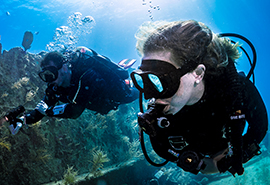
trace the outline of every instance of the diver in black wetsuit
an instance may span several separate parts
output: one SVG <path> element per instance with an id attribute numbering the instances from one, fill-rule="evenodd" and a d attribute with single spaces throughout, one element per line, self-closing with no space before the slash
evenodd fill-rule
<path id="1" fill-rule="evenodd" d="M 127 84 L 128 72 L 119 66 L 113 63 L 107 58 L 96 53 L 96 52 L 85 47 L 78 47 L 76 51 L 68 55 L 65 60 L 63 55 L 58 52 L 49 52 L 44 58 L 41 63 L 42 71 L 38 74 L 43 81 L 48 83 L 45 95 L 42 101 L 38 104 L 34 110 L 28 113 L 22 118 L 27 124 L 31 124 L 37 122 L 45 116 L 50 116 L 62 118 L 78 118 L 86 108 L 94 111 L 97 113 L 106 114 L 111 110 L 116 110 L 120 104 L 129 103 L 137 99 L 139 94 L 137 89 L 131 87 Z M 63 102 L 63 104 L 59 104 L 59 102 Z"/>
<path id="2" fill-rule="evenodd" d="M 259 145 L 268 131 L 268 121 L 267 112 L 262 98 L 254 85 L 242 75 L 237 73 L 234 63 L 235 59 L 239 58 L 238 44 L 233 44 L 227 39 L 219 37 L 203 24 L 195 21 L 179 21 L 161 24 L 157 22 L 142 26 L 138 33 L 137 49 L 143 57 L 141 65 L 138 70 L 130 73 L 134 84 L 144 95 L 145 99 L 152 99 L 148 105 L 148 109 L 144 114 L 140 112 L 138 120 L 141 129 L 149 135 L 153 148 L 158 155 L 167 160 L 174 162 L 184 170 L 196 174 L 200 172 L 207 174 L 229 171 L 233 174 L 242 175 L 244 171 L 243 164 L 261 152 Z M 247 120 L 248 126 L 247 132 L 242 137 L 242 134 Z M 147 35 L 147 30 L 152 30 L 147 37 L 140 37 Z M 154 26 L 154 31 L 148 27 Z"/>

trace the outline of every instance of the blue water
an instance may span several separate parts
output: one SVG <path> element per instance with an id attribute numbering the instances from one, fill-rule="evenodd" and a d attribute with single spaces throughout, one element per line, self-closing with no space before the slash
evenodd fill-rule
<path id="1" fill-rule="evenodd" d="M 264 99 L 267 107 L 269 107 L 270 100 L 267 73 L 270 65 L 268 61 L 269 23 L 270 23 L 269 12 L 270 2 L 266 1 L 260 3 L 254 0 L 248 1 L 240 0 L 236 1 L 232 0 L 221 1 L 209 0 L 171 0 L 167 1 L 157 0 L 101 0 L 97 1 L 81 0 L 19 0 L 6 0 L 1 2 L 0 7 L 0 28 L 1 42 L 4 49 L 8 50 L 16 46 L 21 46 L 22 38 L 25 31 L 40 32 L 34 37 L 34 41 L 29 52 L 36 53 L 42 50 L 46 50 L 46 44 L 53 41 L 53 36 L 56 28 L 67 25 L 67 21 L 69 16 L 76 12 L 80 12 L 84 16 L 92 16 L 95 20 L 96 24 L 92 30 L 92 33 L 80 37 L 78 44 L 90 47 L 107 56 L 116 62 L 124 58 L 139 58 L 135 50 L 135 40 L 134 36 L 139 26 L 145 21 L 158 20 L 179 20 L 194 19 L 203 22 L 211 28 L 215 33 L 226 32 L 240 33 L 250 39 L 256 48 L 258 56 L 258 63 L 256 67 L 256 84 Z M 246 60 L 242 61 L 239 66 L 239 70 L 248 70 L 248 64 Z M 154 9 L 155 6 L 160 8 Z"/>
<path id="2" fill-rule="evenodd" d="M 43 50 L 48 51 L 46 45 L 54 41 L 53 39 L 56 29 L 62 26 L 68 26 L 69 17 L 80 11 L 82 17 L 90 16 L 95 20 L 92 28 L 88 30 L 91 33 L 79 34 L 77 46 L 82 45 L 89 47 L 117 62 L 124 58 L 134 58 L 140 60 L 135 48 L 136 41 L 134 35 L 141 24 L 146 21 L 159 20 L 168 20 L 166 21 L 193 19 L 204 23 L 210 27 L 215 33 L 237 33 L 246 37 L 255 45 L 257 53 L 257 64 L 255 69 L 256 81 L 256 85 L 260 92 L 268 110 L 270 105 L 269 84 L 268 77 L 270 65 L 269 58 L 269 44 L 270 40 L 269 36 L 270 20 L 269 12 L 270 2 L 268 1 L 221 0 L 217 1 L 213 0 L 140 0 L 36 0 L 2 0 L 0 6 L 0 40 L 5 50 L 21 45 L 24 32 L 28 30 L 34 33 L 34 42 L 28 52 L 33 53 L 38 53 Z M 238 69 L 243 70 L 247 73 L 249 69 L 249 65 L 244 55 L 239 61 Z M 248 52 L 252 55 L 248 47 Z"/>

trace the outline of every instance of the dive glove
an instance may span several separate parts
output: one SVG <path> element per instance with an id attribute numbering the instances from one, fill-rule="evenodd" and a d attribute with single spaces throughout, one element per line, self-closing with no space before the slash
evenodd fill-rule
<path id="1" fill-rule="evenodd" d="M 41 99 L 40 103 L 38 103 L 35 109 L 41 113 L 41 114 L 46 115 L 46 110 L 48 109 L 48 105 L 42 100 Z"/>
<path id="2" fill-rule="evenodd" d="M 38 103 L 35 109 L 41 113 L 41 114 L 49 116 L 56 116 L 64 113 L 65 107 L 66 109 L 67 104 L 57 105 L 59 106 L 53 106 L 49 107 L 43 100 L 39 103 Z"/>

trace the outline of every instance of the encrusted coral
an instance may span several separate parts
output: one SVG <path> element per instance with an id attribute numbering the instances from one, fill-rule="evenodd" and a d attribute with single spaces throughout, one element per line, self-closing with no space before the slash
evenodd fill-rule
<path id="1" fill-rule="evenodd" d="M 37 90 L 31 90 L 26 93 L 26 102 L 31 101 L 32 101 L 34 97 L 35 97 L 37 92 L 39 88 L 35 89 Z"/>
<path id="2" fill-rule="evenodd" d="M 20 79 L 11 86 L 11 89 L 18 89 L 22 87 L 22 85 L 24 85 L 28 83 L 29 82 L 29 78 L 25 77 L 23 77 Z"/>

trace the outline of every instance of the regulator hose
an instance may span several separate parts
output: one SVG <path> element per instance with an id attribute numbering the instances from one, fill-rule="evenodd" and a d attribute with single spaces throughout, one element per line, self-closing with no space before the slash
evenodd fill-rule
<path id="1" fill-rule="evenodd" d="M 218 35 L 220 36 L 218 37 L 235 37 L 240 39 L 244 41 L 248 44 L 252 51 L 253 55 L 253 59 L 252 62 L 246 50 L 241 46 L 240 47 L 243 51 L 247 57 L 251 66 L 251 67 L 247 76 L 246 75 L 246 79 L 249 79 L 253 74 L 253 83 L 255 83 L 254 70 L 256 65 L 257 59 L 257 55 L 254 45 L 245 37 L 241 35 L 233 33 L 223 33 Z M 231 40 L 232 43 L 236 43 L 236 42 Z"/>
<path id="2" fill-rule="evenodd" d="M 163 161 L 165 162 L 160 163 L 156 163 L 150 159 L 149 155 L 148 155 L 145 147 L 144 136 L 144 132 L 145 131 L 141 130 L 141 137 L 140 141 L 142 150 L 144 155 L 146 159 L 150 164 L 154 166 L 159 167 L 166 165 L 169 161 L 167 160 Z M 145 112 L 143 110 L 143 106 L 142 102 L 143 102 L 142 96 L 142 92 L 140 92 L 139 98 L 140 106 L 139 104 L 140 108 L 140 112 L 144 113 L 142 112 Z"/>

